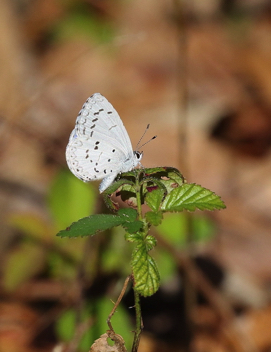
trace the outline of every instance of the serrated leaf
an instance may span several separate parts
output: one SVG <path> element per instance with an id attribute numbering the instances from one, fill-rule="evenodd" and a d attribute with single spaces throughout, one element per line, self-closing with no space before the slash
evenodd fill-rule
<path id="1" fill-rule="evenodd" d="M 119 188 L 127 190 L 132 190 L 135 183 L 130 180 L 125 179 L 121 178 L 122 179 L 117 180 L 104 191 L 104 193 L 109 194 L 111 194 L 118 190 Z"/>
<path id="2" fill-rule="evenodd" d="M 137 211 L 135 209 L 129 208 L 123 208 L 118 211 L 118 215 L 125 221 L 135 221 L 137 217 Z"/>
<path id="3" fill-rule="evenodd" d="M 151 235 L 147 235 L 147 237 L 145 239 L 146 248 L 147 252 L 148 252 L 156 246 L 157 242 L 156 238 L 155 237 Z"/>
<path id="4" fill-rule="evenodd" d="M 83 218 L 73 223 L 67 228 L 58 232 L 56 236 L 65 237 L 77 237 L 81 236 L 82 237 L 91 235 L 95 235 L 98 232 L 103 231 L 122 224 L 124 222 L 122 218 L 118 215 L 104 214 L 96 214 L 88 217 Z"/>
<path id="5" fill-rule="evenodd" d="M 146 202 L 150 209 L 154 211 L 158 211 L 161 205 L 165 193 L 163 190 L 159 189 L 155 189 L 148 193 L 147 192 L 146 198 Z"/>
<path id="6" fill-rule="evenodd" d="M 167 168 L 168 176 L 171 180 L 175 181 L 176 184 L 181 185 L 185 182 L 185 180 L 183 176 L 179 171 L 180 170 L 178 170 L 174 168 Z"/>
<path id="7" fill-rule="evenodd" d="M 142 234 L 139 232 L 135 232 L 137 233 L 131 233 L 133 234 L 127 233 L 125 235 L 125 239 L 130 242 L 139 242 L 143 240 Z"/>
<path id="8" fill-rule="evenodd" d="M 65 237 L 82 237 L 92 235 L 94 235 L 98 232 L 102 231 L 121 225 L 129 232 L 132 233 L 138 231 L 143 225 L 142 221 L 135 220 L 137 216 L 136 210 L 132 209 L 120 209 L 117 215 L 107 214 L 97 214 L 81 219 L 76 222 L 72 223 L 69 227 L 64 230 L 60 231 L 56 236 Z"/>
<path id="9" fill-rule="evenodd" d="M 187 210 L 190 211 L 195 211 L 196 209 L 203 210 L 209 210 L 222 209 L 226 207 L 224 203 L 218 195 L 211 191 L 199 185 L 195 184 L 183 184 L 183 185 L 175 189 L 168 194 L 163 202 L 161 209 L 163 212 L 168 211 L 170 212 Z"/>
<path id="10" fill-rule="evenodd" d="M 122 189 L 122 187 L 126 186 L 132 188 L 134 184 L 132 181 L 124 179 L 121 179 L 116 181 L 106 189 L 103 193 L 103 195 L 104 201 L 107 207 L 112 210 L 115 211 L 119 209 L 119 204 L 111 199 L 112 194 L 116 192 L 118 189 Z"/>
<path id="11" fill-rule="evenodd" d="M 122 224 L 124 225 L 122 225 L 127 232 L 131 234 L 138 232 L 143 226 L 143 222 L 138 220 L 137 220 L 133 222 L 126 222 Z"/>
<path id="12" fill-rule="evenodd" d="M 124 186 L 120 188 L 120 192 L 121 200 L 127 204 L 127 205 L 131 207 L 135 207 L 137 206 L 137 202 L 136 197 L 135 187 L 130 185 L 124 185 Z M 119 195 L 118 193 L 117 195 Z"/>
<path id="13" fill-rule="evenodd" d="M 131 264 L 134 278 L 135 286 L 134 286 L 138 293 L 144 296 L 150 296 L 154 294 L 159 288 L 160 278 L 158 270 L 156 264 L 154 260 L 148 253 L 145 242 L 141 242 L 133 251 L 132 260 Z"/>
<path id="14" fill-rule="evenodd" d="M 143 224 L 143 222 L 138 220 L 136 220 L 137 216 L 137 212 L 135 209 L 129 208 L 123 208 L 118 211 L 118 214 L 123 220 L 124 221 L 122 225 L 128 233 L 133 233 L 137 232 L 142 228 Z"/>
<path id="15" fill-rule="evenodd" d="M 162 211 L 154 212 L 150 211 L 150 212 L 145 213 L 145 217 L 148 223 L 149 223 L 154 226 L 157 226 L 161 224 L 163 218 L 163 214 Z"/>

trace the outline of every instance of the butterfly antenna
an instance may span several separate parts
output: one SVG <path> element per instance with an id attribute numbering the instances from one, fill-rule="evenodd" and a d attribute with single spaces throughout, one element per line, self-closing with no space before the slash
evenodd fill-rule
<path id="1" fill-rule="evenodd" d="M 143 144 L 139 146 L 139 145 L 146 133 L 149 128 L 150 124 L 148 124 L 144 132 L 136 146 L 136 150 L 138 150 L 148 143 L 152 140 L 156 138 L 157 138 L 157 136 L 153 136 L 153 137 Z"/>

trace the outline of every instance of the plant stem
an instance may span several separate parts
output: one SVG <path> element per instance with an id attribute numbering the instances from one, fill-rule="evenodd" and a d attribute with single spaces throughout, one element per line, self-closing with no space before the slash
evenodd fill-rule
<path id="1" fill-rule="evenodd" d="M 138 213 L 138 217 L 141 222 L 142 220 L 142 213 L 141 196 L 141 187 L 139 183 L 139 177 L 140 173 L 138 172 L 137 171 L 135 182 L 136 188 L 135 186 L 136 193 L 137 207 Z"/>
<path id="2" fill-rule="evenodd" d="M 138 292 L 134 289 L 135 304 L 136 318 L 136 329 L 132 348 L 132 352 L 136 352 L 138 351 L 138 347 L 139 345 L 141 332 L 143 328 L 142 316 L 141 315 L 140 296 Z"/>
<path id="3" fill-rule="evenodd" d="M 131 276 L 128 276 L 125 281 L 124 285 L 118 298 L 117 301 L 114 306 L 111 312 L 108 317 L 107 322 L 108 325 L 110 330 L 113 332 L 115 332 L 114 331 L 113 327 L 111 323 L 111 319 L 115 312 L 122 299 L 125 292 L 127 288 L 128 284 L 131 279 Z"/>
<path id="4" fill-rule="evenodd" d="M 143 328 L 143 324 L 142 319 L 140 301 L 140 296 L 135 287 L 133 287 L 134 293 L 135 303 L 136 323 L 136 327 L 133 344 L 132 348 L 132 352 L 137 352 L 138 350 L 140 339 L 141 332 Z M 141 187 L 139 183 L 139 181 L 140 171 L 136 176 L 136 188 L 135 186 L 136 192 L 137 206 L 138 214 L 138 218 L 141 222 L 143 219 L 142 213 L 141 196 Z M 134 284 L 135 286 L 135 281 Z"/>

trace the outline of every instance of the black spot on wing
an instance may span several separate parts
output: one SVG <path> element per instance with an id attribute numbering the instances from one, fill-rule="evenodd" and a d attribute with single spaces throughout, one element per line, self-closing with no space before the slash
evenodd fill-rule
<path id="1" fill-rule="evenodd" d="M 98 144 L 101 142 L 97 141 L 96 140 L 94 150 L 98 150 Z"/>

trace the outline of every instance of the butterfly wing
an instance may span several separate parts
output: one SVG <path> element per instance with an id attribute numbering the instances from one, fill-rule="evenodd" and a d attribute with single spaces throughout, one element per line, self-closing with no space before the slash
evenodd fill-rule
<path id="1" fill-rule="evenodd" d="M 78 136 L 84 136 L 93 138 L 99 140 L 105 140 L 118 141 L 117 145 L 126 153 L 132 151 L 132 147 L 130 139 L 121 119 L 119 115 L 112 105 L 108 100 L 99 93 L 96 93 L 89 97 L 86 101 L 83 106 L 78 115 L 75 128 Z"/>
<path id="2" fill-rule="evenodd" d="M 100 187 L 101 192 L 111 184 L 118 173 L 130 170 L 138 164 L 133 152 L 131 142 L 126 130 L 117 112 L 109 102 L 100 93 L 96 93 L 86 100 L 77 118 L 75 129 L 72 131 L 66 151 L 66 157 L 68 165 L 73 174 L 80 179 L 86 182 L 94 180 L 104 179 Z"/>

